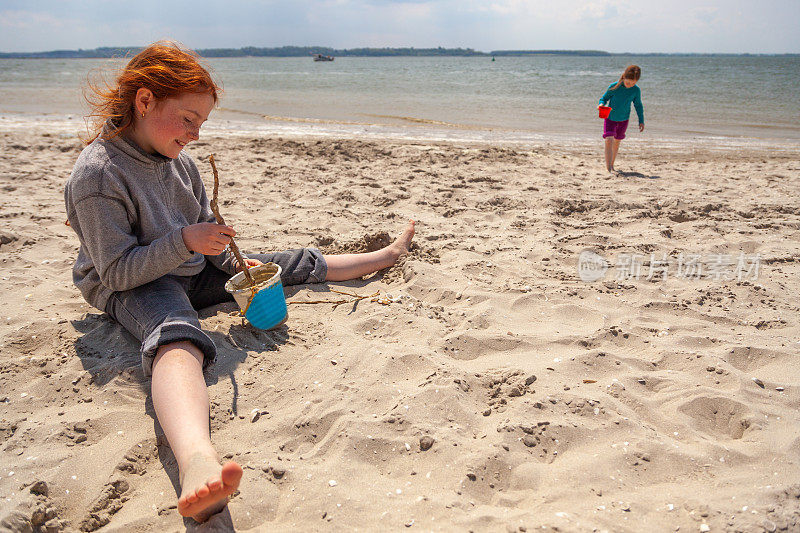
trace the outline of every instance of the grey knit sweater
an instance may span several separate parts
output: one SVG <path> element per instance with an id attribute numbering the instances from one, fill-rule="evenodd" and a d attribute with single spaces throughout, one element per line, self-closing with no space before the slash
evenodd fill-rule
<path id="1" fill-rule="evenodd" d="M 195 223 L 215 221 L 200 175 L 193 160 L 183 152 L 175 159 L 145 153 L 137 145 L 119 136 L 107 141 L 100 136 L 80 153 L 65 188 L 65 204 L 70 225 L 78 235 L 81 246 L 73 271 L 73 281 L 89 304 L 103 311 L 112 292 L 128 290 L 146 284 L 167 274 L 189 276 L 199 273 L 207 260 L 222 270 L 234 275 L 234 258 L 227 250 L 218 256 L 206 256 L 188 251 L 182 237 L 181 228 Z M 107 124 L 104 131 L 108 132 L 114 125 Z"/>

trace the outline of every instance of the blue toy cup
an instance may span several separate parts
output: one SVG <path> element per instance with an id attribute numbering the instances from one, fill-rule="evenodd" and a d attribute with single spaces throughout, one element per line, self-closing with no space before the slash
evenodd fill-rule
<path id="1" fill-rule="evenodd" d="M 280 276 L 282 267 L 273 263 L 266 263 L 249 269 L 251 275 L 256 283 L 256 290 L 255 295 L 253 287 L 249 286 L 243 272 L 238 273 L 228 280 L 225 286 L 226 291 L 232 294 L 234 298 L 244 313 L 245 318 L 254 326 L 260 329 L 268 330 L 279 326 L 286 320 L 288 312 Z"/>

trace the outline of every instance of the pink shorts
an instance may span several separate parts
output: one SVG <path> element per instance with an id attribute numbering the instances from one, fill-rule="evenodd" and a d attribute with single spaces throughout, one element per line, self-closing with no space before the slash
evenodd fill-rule
<path id="1" fill-rule="evenodd" d="M 604 127 L 603 138 L 612 137 L 618 140 L 621 140 L 625 138 L 625 133 L 627 129 L 629 120 L 621 121 L 613 121 L 605 118 L 604 123 Z"/>

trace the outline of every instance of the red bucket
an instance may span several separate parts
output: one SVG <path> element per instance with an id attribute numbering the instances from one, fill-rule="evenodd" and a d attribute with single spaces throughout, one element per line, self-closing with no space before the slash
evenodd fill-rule
<path id="1" fill-rule="evenodd" d="M 599 114 L 599 118 L 604 119 L 608 118 L 609 115 L 612 109 L 612 108 L 608 106 L 604 106 L 600 105 L 602 106 L 598 106 Z"/>

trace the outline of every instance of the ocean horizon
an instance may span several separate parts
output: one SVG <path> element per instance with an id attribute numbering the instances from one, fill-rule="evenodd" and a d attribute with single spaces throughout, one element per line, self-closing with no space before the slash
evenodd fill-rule
<path id="1" fill-rule="evenodd" d="M 248 46 L 236 48 L 229 47 L 199 48 L 194 50 L 201 56 L 207 58 L 232 57 L 303 57 L 318 53 L 323 54 L 354 57 L 379 57 L 432 56 L 455 57 L 468 55 L 483 56 L 520 56 L 543 55 L 574 56 L 664 56 L 687 57 L 695 56 L 720 57 L 800 57 L 800 52 L 650 52 L 632 51 L 614 52 L 592 49 L 502 49 L 487 51 L 477 50 L 470 47 L 367 47 L 337 48 L 320 45 L 284 45 L 276 47 L 264 47 Z M 103 46 L 90 49 L 61 49 L 41 51 L 0 51 L 0 59 L 24 59 L 103 58 L 108 59 L 128 57 L 143 50 L 146 46 Z"/>

